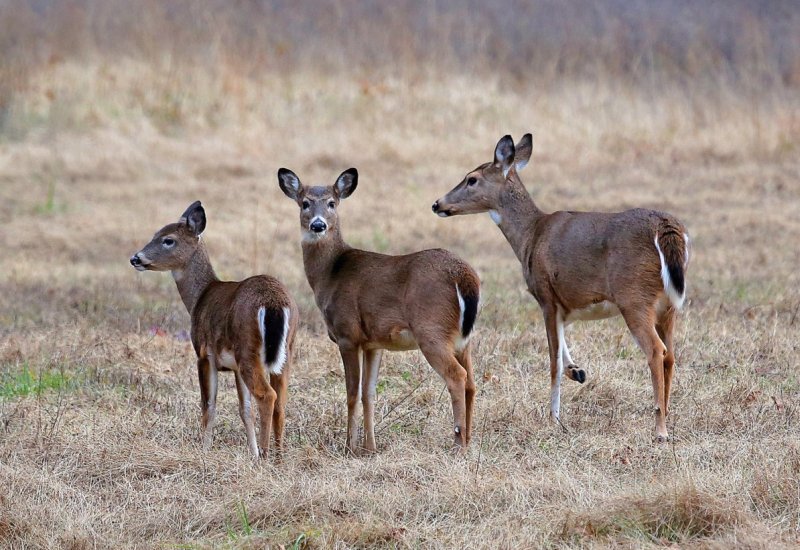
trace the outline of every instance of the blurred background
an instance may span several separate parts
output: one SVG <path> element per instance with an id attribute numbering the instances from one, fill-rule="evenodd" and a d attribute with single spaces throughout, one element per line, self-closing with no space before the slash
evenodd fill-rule
<path id="1" fill-rule="evenodd" d="M 766 135 L 749 137 L 767 142 L 749 144 L 770 150 L 786 141 L 797 132 L 796 106 L 800 77 L 800 6 L 793 0 L 705 0 L 495 1 L 309 1 L 177 0 L 173 1 L 77 0 L 2 0 L 0 8 L 0 136 L 19 140 L 32 131 L 106 125 L 134 112 L 162 130 L 189 127 L 203 129 L 242 124 L 242 117 L 268 117 L 273 89 L 296 86 L 311 94 L 316 86 L 295 80 L 299 74 L 351 81 L 363 95 L 384 95 L 398 86 L 430 82 L 450 83 L 440 93 L 463 87 L 480 96 L 505 91 L 525 94 L 527 102 L 538 103 L 544 94 L 574 101 L 573 107 L 591 106 L 591 113 L 625 112 L 624 104 L 651 101 L 660 109 L 666 96 L 675 108 L 688 108 L 689 120 L 672 126 L 713 126 L 732 109 L 744 110 L 752 128 L 777 122 L 770 117 L 788 101 L 795 107 L 789 120 L 778 120 L 779 129 L 760 128 Z M 670 124 L 667 114 L 648 113 L 661 126 Z"/>

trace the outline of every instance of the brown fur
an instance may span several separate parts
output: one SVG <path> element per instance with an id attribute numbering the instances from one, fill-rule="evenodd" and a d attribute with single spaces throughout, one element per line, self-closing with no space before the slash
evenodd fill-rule
<path id="1" fill-rule="evenodd" d="M 329 187 L 304 187 L 289 170 L 281 169 L 279 176 L 280 188 L 301 207 L 301 226 L 304 236 L 302 247 L 305 271 L 332 340 L 337 343 L 344 363 L 348 400 L 347 447 L 352 452 L 357 447 L 355 419 L 360 383 L 364 410 L 365 448 L 372 453 L 376 450 L 373 419 L 375 388 L 382 350 L 420 349 L 430 364 L 445 380 L 453 402 L 456 446 L 466 447 L 470 439 L 475 386 L 468 345 L 458 348 L 460 308 L 456 292 L 456 284 L 463 295 L 478 296 L 480 284 L 477 274 L 467 263 L 446 250 L 434 249 L 398 256 L 385 255 L 353 248 L 347 245 L 341 236 L 337 211 L 340 199 L 347 197 L 357 186 L 357 174 L 353 168 L 341 175 L 336 185 Z M 310 228 L 315 219 L 323 219 L 327 227 L 323 237 L 316 238 Z M 407 334 L 413 335 L 413 342 L 403 336 Z"/>
<path id="2" fill-rule="evenodd" d="M 537 300 L 543 311 L 549 346 L 553 397 L 551 412 L 558 419 L 558 389 L 560 384 L 558 323 L 569 324 L 571 315 L 606 301 L 616 306 L 648 359 L 652 375 L 656 409 L 656 430 L 659 438 L 667 438 L 665 419 L 668 407 L 674 356 L 672 335 L 676 313 L 675 307 L 668 299 L 661 276 L 661 263 L 654 242 L 657 234 L 667 262 L 677 265 L 682 276 L 687 266 L 685 227 L 671 214 L 645 209 L 636 209 L 615 213 L 561 211 L 547 214 L 537 207 L 520 180 L 517 171 L 526 165 L 531 153 L 530 135 L 526 135 L 517 146 L 506 135 L 497 145 L 494 162 L 484 164 L 467 174 L 462 182 L 433 205 L 434 212 L 447 216 L 493 211 L 500 217 L 499 227 L 511 245 L 521 263 L 528 290 Z M 568 378 L 585 382 L 585 372 L 571 364 L 565 365 Z"/>
<path id="3" fill-rule="evenodd" d="M 281 450 L 287 390 L 294 338 L 298 322 L 298 310 L 287 290 L 277 279 L 266 275 L 257 275 L 239 282 L 219 281 L 214 272 L 200 236 L 205 225 L 205 215 L 198 201 L 190 207 L 178 223 L 167 225 L 156 233 L 151 242 L 130 260 L 139 270 L 172 271 L 181 297 L 191 316 L 191 340 L 198 358 L 198 372 L 201 396 L 203 444 L 206 449 L 210 447 L 216 404 L 216 371 L 233 370 L 235 374 L 241 417 L 245 425 L 250 451 L 257 455 L 253 421 L 254 414 L 248 394 L 255 398 L 260 414 L 259 445 L 264 456 L 268 454 L 271 422 L 277 450 Z M 282 311 L 287 307 L 290 312 L 289 330 L 286 339 L 286 359 L 279 374 L 270 373 L 262 362 L 262 339 L 258 321 L 258 311 L 263 308 Z M 236 363 L 229 366 L 223 363 L 228 352 Z M 175 244 L 169 249 L 165 249 L 165 239 L 172 239 Z"/>

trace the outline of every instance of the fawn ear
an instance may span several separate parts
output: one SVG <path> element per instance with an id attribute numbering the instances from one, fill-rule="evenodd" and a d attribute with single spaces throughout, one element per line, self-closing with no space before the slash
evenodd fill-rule
<path id="1" fill-rule="evenodd" d="M 515 147 L 512 139 L 510 135 L 504 135 L 499 141 L 496 146 L 494 156 L 496 165 L 502 168 L 504 177 L 506 177 L 514 162 L 515 152 Z"/>
<path id="2" fill-rule="evenodd" d="M 334 185 L 334 191 L 339 199 L 344 199 L 350 196 L 356 189 L 358 182 L 358 171 L 354 168 L 349 168 L 342 173 L 337 179 Z"/>
<path id="3" fill-rule="evenodd" d="M 286 168 L 280 168 L 278 171 L 278 182 L 281 189 L 286 196 L 296 201 L 297 200 L 303 187 L 297 175 L 292 171 Z"/>
<path id="4" fill-rule="evenodd" d="M 517 171 L 521 170 L 528 164 L 532 151 L 532 136 L 530 133 L 526 133 L 515 146 L 514 164 Z"/>
<path id="5" fill-rule="evenodd" d="M 196 236 L 200 236 L 204 230 L 206 225 L 206 217 L 204 209 L 200 201 L 194 201 L 186 210 L 180 218 L 179 223 L 185 223 Z"/>

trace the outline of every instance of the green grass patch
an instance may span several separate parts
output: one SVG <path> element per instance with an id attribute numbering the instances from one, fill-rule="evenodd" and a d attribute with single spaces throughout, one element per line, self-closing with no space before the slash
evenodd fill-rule
<path id="1" fill-rule="evenodd" d="M 40 394 L 43 392 L 61 389 L 67 387 L 71 380 L 66 374 L 61 371 L 55 370 L 48 370 L 32 371 L 27 364 L 24 364 L 21 370 L 17 372 L 5 372 L 0 375 L 0 398 L 10 398 L 23 397 L 32 394 Z"/>

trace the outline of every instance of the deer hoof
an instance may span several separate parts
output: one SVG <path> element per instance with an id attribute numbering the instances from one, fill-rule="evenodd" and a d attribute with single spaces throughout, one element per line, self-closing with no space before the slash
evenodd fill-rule
<path id="1" fill-rule="evenodd" d="M 574 365 L 569 365 L 567 368 L 568 377 L 575 381 L 582 384 L 586 382 L 586 373 L 584 369 L 581 369 Z"/>

